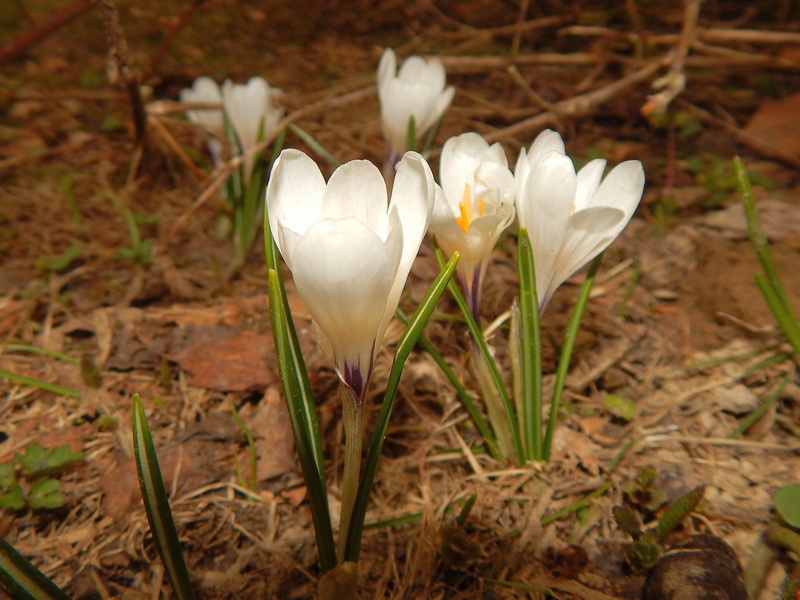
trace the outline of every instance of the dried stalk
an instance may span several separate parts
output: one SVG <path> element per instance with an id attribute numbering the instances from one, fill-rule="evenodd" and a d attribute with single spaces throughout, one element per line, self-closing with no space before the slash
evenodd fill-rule
<path id="1" fill-rule="evenodd" d="M 108 41 L 110 46 L 107 69 L 110 82 L 114 84 L 121 79 L 124 84 L 131 104 L 137 144 L 143 145 L 146 134 L 146 115 L 139 87 L 139 80 L 138 75 L 130 60 L 127 43 L 119 23 L 119 15 L 113 0 L 95 0 L 98 7 L 102 13 L 105 24 Z"/>

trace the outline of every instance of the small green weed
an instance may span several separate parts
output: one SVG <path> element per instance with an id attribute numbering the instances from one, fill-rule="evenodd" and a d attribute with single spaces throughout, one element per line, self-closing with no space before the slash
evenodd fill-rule
<path id="1" fill-rule="evenodd" d="M 72 452 L 68 445 L 62 445 L 49 450 L 44 449 L 37 441 L 27 447 L 24 454 L 17 453 L 14 459 L 0 464 L 0 507 L 18 510 L 28 507 L 33 509 L 48 508 L 56 508 L 62 505 L 67 497 L 60 491 L 61 481 L 50 476 L 57 475 L 63 468 L 84 458 L 84 452 Z"/>

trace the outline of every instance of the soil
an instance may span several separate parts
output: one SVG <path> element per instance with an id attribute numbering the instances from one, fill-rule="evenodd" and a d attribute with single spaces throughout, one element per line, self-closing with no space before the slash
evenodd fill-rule
<path id="1" fill-rule="evenodd" d="M 431 167 L 438 172 L 438 149 L 449 136 L 473 130 L 503 144 L 511 166 L 544 126 L 558 128 L 577 163 L 601 155 L 612 165 L 631 158 L 643 161 L 647 178 L 644 199 L 629 226 L 606 252 L 576 344 L 550 463 L 519 465 L 491 460 L 457 395 L 428 354 L 415 349 L 406 367 L 371 499 L 359 568 L 359 598 L 523 598 L 550 593 L 559 598 L 638 598 L 645 576 L 626 565 L 624 549 L 631 538 L 616 526 L 611 507 L 626 504 L 650 527 L 671 501 L 704 484 L 704 500 L 665 544 L 672 547 L 698 531 L 721 536 L 745 565 L 765 528 L 778 487 L 800 481 L 800 382 L 790 350 L 753 278 L 762 269 L 748 237 L 729 160 L 738 153 L 756 176 L 754 191 L 773 254 L 790 299 L 800 299 L 800 210 L 797 150 L 766 141 L 746 125 L 759 109 L 788 111 L 784 129 L 796 126 L 796 112 L 777 102 L 800 90 L 799 38 L 773 43 L 768 33 L 800 31 L 800 10 L 792 3 L 703 2 L 694 45 L 682 67 L 688 82 L 663 116 L 642 114 L 655 81 L 670 65 L 577 111 L 569 100 L 621 80 L 649 62 L 667 58 L 687 17 L 679 3 L 589 2 L 317 2 L 137 0 L 117 3 L 131 63 L 146 88 L 147 140 L 138 150 L 125 86 L 106 79 L 108 44 L 99 8 L 94 7 L 6 59 L 0 81 L 0 464 L 38 442 L 47 449 L 65 444 L 85 457 L 57 474 L 65 500 L 57 508 L 0 509 L 0 534 L 76 599 L 174 597 L 155 549 L 139 491 L 131 435 L 131 397 L 138 392 L 144 404 L 197 598 L 314 598 L 321 573 L 306 492 L 295 454 L 272 342 L 263 251 L 255 243 L 241 269 L 232 272 L 233 243 L 216 232 L 219 216 L 229 210 L 212 182 L 213 165 L 202 136 L 177 110 L 166 115 L 155 111 L 200 75 L 242 82 L 258 74 L 282 90 L 287 114 L 339 161 L 384 158 L 374 74 L 383 47 L 394 47 L 400 56 L 441 56 L 457 93 L 436 137 Z M 338 514 L 343 437 L 335 371 L 316 344 L 313 322 L 289 281 L 289 298 L 318 404 L 332 510 Z M 469 368 L 469 339 L 455 303 L 445 295 L 425 333 L 478 397 Z M 504 316 L 517 292 L 515 232 L 499 242 L 484 290 L 484 323 Z M 562 285 L 542 317 L 544 370 L 551 375 L 583 274 Z M 53 0 L 13 1 L 0 14 L 0 49 L 69 3 Z M 430 240 L 425 240 L 400 306 L 411 312 L 438 271 Z M 372 432 L 401 325 L 394 321 L 378 357 L 366 421 Z M 780 551 L 759 597 L 776 598 L 786 574 L 797 573 L 797 555 Z M 650 506 L 632 501 L 638 475 L 652 465 L 663 501 Z M 139 263 L 122 257 L 132 242 L 122 205 L 132 212 L 141 239 L 152 241 L 148 260 Z M 744 434 L 727 437 L 786 380 L 777 400 Z M 248 492 L 249 444 L 230 407 L 256 437 L 256 487 Z M 506 322 L 489 338 L 505 373 L 509 370 Z M 329 176 L 333 168 L 292 132 L 284 145 L 306 150 Z M 712 38 L 718 30 L 757 32 L 748 41 Z M 454 516 L 473 493 L 477 499 L 464 525 L 455 525 Z M 22 383 L 11 374 L 59 384 L 67 391 Z M 609 398 L 621 398 L 631 411 L 623 414 Z"/>

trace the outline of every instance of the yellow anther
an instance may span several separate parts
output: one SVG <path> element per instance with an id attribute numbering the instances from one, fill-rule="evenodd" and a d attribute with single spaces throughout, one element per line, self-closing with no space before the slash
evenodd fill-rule
<path id="1" fill-rule="evenodd" d="M 456 221 L 465 233 L 474 219 L 473 212 L 473 207 L 470 186 L 466 183 L 464 194 L 461 202 L 459 206 L 460 210 L 460 217 L 456 217 Z M 483 216 L 483 202 L 482 198 L 477 198 L 477 204 L 478 212 L 477 216 Z"/>

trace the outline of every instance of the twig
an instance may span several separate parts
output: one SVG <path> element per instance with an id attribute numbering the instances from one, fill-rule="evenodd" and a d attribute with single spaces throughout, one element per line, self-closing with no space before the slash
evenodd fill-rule
<path id="1" fill-rule="evenodd" d="M 180 30 L 186 25 L 197 8 L 202 4 L 203 0 L 189 0 L 184 9 L 177 22 L 169 27 L 169 31 L 163 41 L 155 51 L 152 56 L 148 70 L 143 79 L 147 81 L 153 76 L 160 62 L 175 39 Z"/>
<path id="2" fill-rule="evenodd" d="M 562 25 L 573 20 L 572 16 L 566 15 L 560 15 L 541 18 L 506 26 L 502 26 L 493 28 L 481 29 L 469 27 L 463 24 L 459 24 L 465 30 L 454 32 L 446 32 L 433 35 L 439 38 L 448 39 L 470 37 L 478 35 L 488 35 L 493 36 L 514 35 L 533 30 Z"/>
<path id="3" fill-rule="evenodd" d="M 523 30 L 522 28 L 525 23 L 525 17 L 527 13 L 529 4 L 529 0 L 521 0 L 519 9 L 519 13 L 517 23 L 514 27 L 514 32 L 512 36 L 512 41 L 509 54 L 512 58 L 518 56 Z"/>
<path id="4" fill-rule="evenodd" d="M 657 89 L 661 88 L 661 91 L 649 97 L 648 101 L 641 109 L 643 115 L 659 114 L 665 112 L 670 103 L 685 89 L 686 77 L 683 71 L 686 58 L 695 38 L 701 0 L 684 0 L 685 4 L 683 27 L 677 45 L 672 54 L 671 66 L 668 73 L 654 82 L 653 87 Z"/>
<path id="5" fill-rule="evenodd" d="M 54 13 L 35 26 L 19 36 L 0 49 L 0 66 L 22 54 L 30 47 L 56 31 L 61 27 L 78 17 L 92 7 L 94 0 L 75 0 Z"/>
<path id="6" fill-rule="evenodd" d="M 110 83 L 115 84 L 120 78 L 125 85 L 131 104 L 137 145 L 144 144 L 146 132 L 146 116 L 144 106 L 139 88 L 139 78 L 130 61 L 127 44 L 119 22 L 119 15 L 113 0 L 95 0 L 103 15 L 110 48 L 108 66 Z"/>
<path id="7" fill-rule="evenodd" d="M 707 43 L 746 43 L 769 44 L 800 44 L 800 33 L 790 32 L 752 30 L 732 29 L 704 28 L 697 27 L 695 34 L 695 40 Z M 558 31 L 558 35 L 589 36 L 605 36 L 623 38 L 635 42 L 637 35 L 597 26 L 580 26 L 576 25 L 563 28 Z M 650 44 L 657 44 L 662 45 L 675 44 L 680 38 L 680 34 L 649 35 L 646 40 Z"/>
<path id="8" fill-rule="evenodd" d="M 627 88 L 648 78 L 664 65 L 661 60 L 656 60 L 623 78 L 597 90 L 559 102 L 553 105 L 553 110 L 532 117 L 505 128 L 497 130 L 484 136 L 489 143 L 533 129 L 541 128 L 551 123 L 556 123 L 561 117 L 575 117 L 588 114 L 592 110 L 616 96 Z"/>

